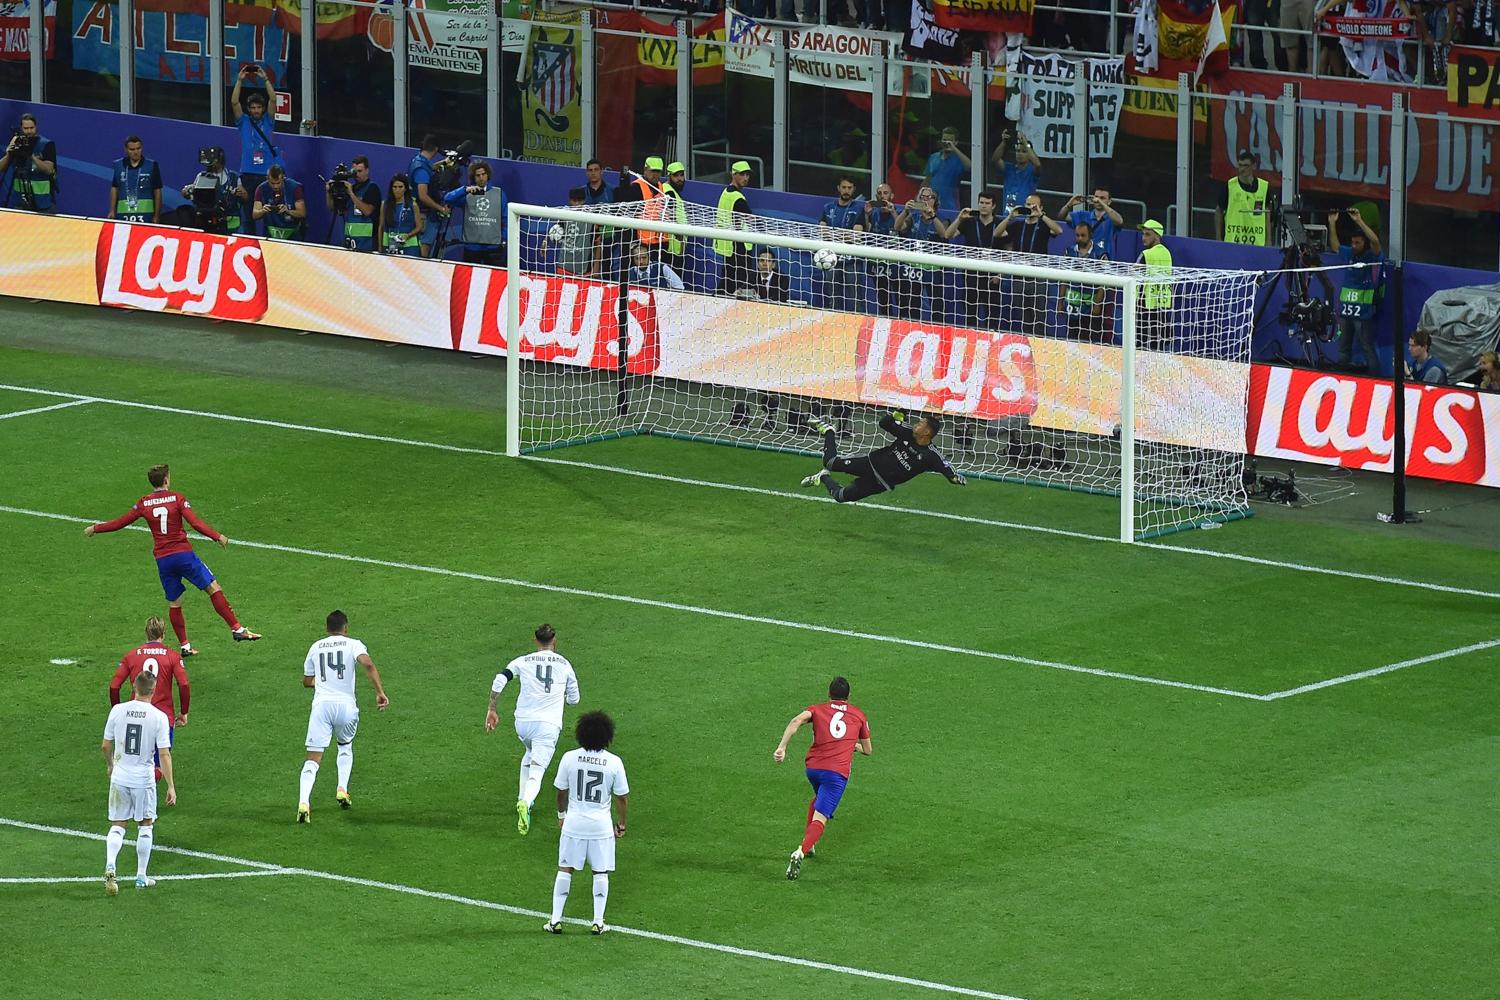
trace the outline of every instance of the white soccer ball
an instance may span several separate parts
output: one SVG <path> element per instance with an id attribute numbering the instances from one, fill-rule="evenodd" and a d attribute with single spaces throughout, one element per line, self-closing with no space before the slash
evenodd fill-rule
<path id="1" fill-rule="evenodd" d="M 554 223 L 548 231 L 548 239 L 553 243 L 562 243 L 565 233 L 564 228 L 560 223 Z"/>
<path id="2" fill-rule="evenodd" d="M 816 267 L 825 271 L 830 270 L 837 266 L 840 259 L 838 255 L 830 249 L 824 248 L 815 252 L 813 256 L 813 262 Z"/>

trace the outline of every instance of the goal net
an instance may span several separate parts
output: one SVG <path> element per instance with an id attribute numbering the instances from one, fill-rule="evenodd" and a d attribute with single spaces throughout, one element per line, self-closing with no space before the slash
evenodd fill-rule
<path id="1" fill-rule="evenodd" d="M 508 454 L 520 455 L 638 434 L 822 457 L 819 420 L 836 427 L 841 455 L 862 454 L 889 442 L 876 422 L 888 410 L 941 415 L 945 426 L 934 446 L 968 476 L 1117 497 L 1117 521 L 1103 498 L 1093 519 L 1127 542 L 1248 514 L 1242 481 L 1255 273 L 1175 268 L 1168 274 L 1124 262 L 979 249 L 947 240 L 914 210 L 884 235 L 743 214 L 720 216 L 714 207 L 658 200 L 573 209 L 512 205 L 508 270 L 483 277 L 504 284 L 508 354 Z"/>

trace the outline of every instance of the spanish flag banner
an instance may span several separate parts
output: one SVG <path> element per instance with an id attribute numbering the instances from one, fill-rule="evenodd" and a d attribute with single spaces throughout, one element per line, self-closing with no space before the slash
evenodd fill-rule
<path id="1" fill-rule="evenodd" d="M 1225 0 L 1144 0 L 1137 12 L 1134 51 L 1135 71 L 1143 75 L 1175 80 L 1179 73 L 1188 72 L 1196 82 L 1203 75 L 1213 75 L 1228 68 L 1229 38 L 1236 17 L 1237 3 Z"/>
<path id="2" fill-rule="evenodd" d="M 985 32 L 1009 32 L 1030 33 L 1035 0 L 932 0 L 932 11 L 937 25 L 944 28 Z"/>

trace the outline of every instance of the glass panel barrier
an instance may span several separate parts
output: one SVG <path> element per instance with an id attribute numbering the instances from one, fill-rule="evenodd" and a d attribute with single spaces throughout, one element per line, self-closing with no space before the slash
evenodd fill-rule
<path id="1" fill-rule="evenodd" d="M 971 112 L 970 92 L 966 68 L 891 60 L 888 66 L 887 121 L 887 149 L 893 149 L 902 175 L 914 190 L 924 182 L 930 163 L 939 162 L 944 170 L 950 169 L 943 161 L 956 158 L 943 147 L 942 136 L 944 128 L 954 128 L 956 149 L 968 155 Z M 959 201 L 964 205 L 972 204 L 968 170 L 960 165 Z M 944 210 L 953 207 L 944 202 Z"/>
<path id="2" fill-rule="evenodd" d="M 1197 94 L 1194 99 L 1193 156 L 1190 201 L 1192 208 L 1190 235 L 1207 239 L 1222 239 L 1217 212 L 1227 201 L 1230 182 L 1236 175 L 1239 150 L 1248 149 L 1256 158 L 1256 176 L 1267 181 L 1269 195 L 1279 202 L 1281 191 L 1282 140 L 1279 104 L 1272 97 L 1243 94 L 1225 95 Z M 1280 245 L 1280 218 L 1268 214 L 1267 245 Z M 1172 107 L 1176 107 L 1175 88 L 1170 92 Z M 1270 212 L 1275 205 L 1267 205 L 1261 211 Z M 1280 86 L 1268 83 L 1268 90 Z"/>
<path id="3" fill-rule="evenodd" d="M 703 57 L 695 55 L 693 97 L 693 148 L 688 177 L 714 183 L 727 183 L 730 163 L 744 158 L 752 165 L 752 187 L 769 186 L 774 140 L 774 87 L 769 60 L 752 60 L 727 52 L 730 47 L 718 42 L 697 42 L 694 47 Z M 726 55 L 734 55 L 733 68 L 725 63 Z"/>
<path id="4" fill-rule="evenodd" d="M 1497 270 L 1497 228 L 1500 224 L 1500 184 L 1496 178 L 1496 163 L 1500 158 L 1500 123 L 1418 112 L 1407 116 L 1405 255 L 1407 259 L 1490 271 Z"/>
<path id="5" fill-rule="evenodd" d="M 208 57 L 209 21 L 205 7 L 182 7 L 157 0 L 136 0 L 137 39 L 134 66 L 134 109 L 138 114 L 200 122 L 209 122 L 211 109 L 208 81 L 210 61 Z"/>
<path id="6" fill-rule="evenodd" d="M 875 61 L 830 53 L 815 56 L 793 55 L 793 68 L 815 61 L 821 65 L 827 78 L 839 82 L 815 83 L 810 72 L 793 72 L 789 81 L 789 116 L 792 120 L 788 138 L 788 191 L 833 196 L 840 176 L 847 174 L 854 178 L 857 193 L 871 192 L 874 173 L 870 162 L 871 76 Z"/>
<path id="7" fill-rule="evenodd" d="M 0 98 L 26 100 L 30 99 L 30 30 L 31 0 L 21 0 L 0 6 Z M 56 41 L 56 3 L 46 4 L 44 11 L 49 29 L 48 34 L 55 51 Z"/>
<path id="8" fill-rule="evenodd" d="M 119 111 L 119 58 L 118 5 L 100 0 L 57 0 L 58 37 L 55 57 L 46 62 L 44 92 L 47 102 L 75 107 Z"/>
<path id="9" fill-rule="evenodd" d="M 318 130 L 319 134 L 386 143 L 393 142 L 394 124 L 391 111 L 394 99 L 392 46 L 396 21 L 389 6 L 340 2 L 318 2 L 316 9 L 316 29 Z"/>
<path id="10" fill-rule="evenodd" d="M 415 145 L 426 132 L 443 132 L 442 142 L 470 140 L 479 153 L 487 148 L 486 126 L 490 0 L 447 0 L 442 4 L 430 2 L 423 8 L 408 8 L 408 135 Z"/>

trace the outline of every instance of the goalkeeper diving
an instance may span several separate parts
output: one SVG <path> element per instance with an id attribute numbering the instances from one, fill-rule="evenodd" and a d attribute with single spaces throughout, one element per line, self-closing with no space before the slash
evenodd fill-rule
<path id="1" fill-rule="evenodd" d="M 802 479 L 801 486 L 808 487 L 821 483 L 837 503 L 852 503 L 882 492 L 893 490 L 924 472 L 938 472 L 955 485 L 966 485 L 966 481 L 931 444 L 943 425 L 938 417 L 926 414 L 911 427 L 906 426 L 901 411 L 893 411 L 881 417 L 878 426 L 896 440 L 862 457 L 840 457 L 837 452 L 837 437 L 835 428 L 819 419 L 813 422 L 813 428 L 823 436 L 823 470 Z M 856 477 L 852 483 L 843 486 L 829 474 L 834 472 L 845 473 Z"/>

